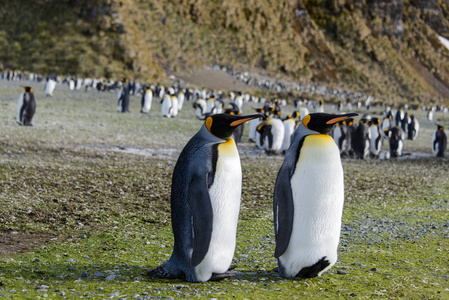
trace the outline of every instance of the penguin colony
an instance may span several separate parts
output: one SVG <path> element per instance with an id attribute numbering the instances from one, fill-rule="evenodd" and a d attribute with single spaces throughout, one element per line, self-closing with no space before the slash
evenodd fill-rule
<path id="1" fill-rule="evenodd" d="M 223 93 L 201 89 L 191 90 L 159 86 L 141 86 L 141 113 L 149 114 L 154 94 L 161 100 L 161 115 L 167 118 L 176 117 L 182 108 L 184 101 L 192 101 L 196 117 L 204 122 L 197 134 L 189 141 L 181 153 L 173 173 L 171 196 L 172 224 L 175 242 L 172 255 L 168 261 L 149 273 L 153 276 L 184 279 L 190 282 L 200 282 L 223 279 L 233 275 L 231 264 L 236 245 L 236 231 L 240 204 L 242 179 L 240 160 L 236 145 L 242 137 L 244 123 L 249 121 L 250 127 L 248 138 L 268 154 L 285 153 L 283 163 L 277 175 L 273 199 L 274 227 L 276 246 L 274 254 L 278 261 L 278 271 L 285 278 L 309 278 L 322 275 L 336 263 L 344 198 L 343 172 L 340 157 L 345 156 L 363 159 L 367 157 L 382 158 L 382 140 L 387 139 L 390 146 L 389 155 L 393 157 L 402 156 L 403 139 L 415 140 L 419 132 L 419 121 L 401 108 L 397 110 L 386 109 L 382 119 L 365 113 L 358 122 L 354 118 L 357 114 L 325 113 L 322 100 L 316 105 L 301 100 L 296 102 L 296 110 L 285 118 L 281 118 L 281 109 L 286 105 L 284 100 L 268 100 L 250 96 L 241 92 L 231 93 L 231 99 L 226 109 Z M 33 90 L 28 85 L 19 100 L 17 122 L 22 125 L 30 126 L 36 107 Z M 129 112 L 129 96 L 137 94 L 135 84 L 123 79 L 118 96 L 118 112 Z M 437 125 L 432 144 L 432 153 L 438 157 L 444 157 L 447 141 L 443 126 Z M 255 110 L 259 114 L 245 116 L 241 113 L 246 103 L 252 101 L 264 106 Z M 57 80 L 48 78 L 45 87 L 45 95 L 52 96 Z M 68 82 L 69 89 L 79 89 L 81 85 L 70 78 Z M 321 188 L 313 188 L 319 181 Z M 229 192 L 229 185 L 234 188 Z"/>
<path id="2" fill-rule="evenodd" d="M 284 154 L 288 148 L 292 132 L 303 118 L 311 112 L 325 112 L 324 100 L 314 102 L 301 97 L 292 100 L 295 110 L 292 114 L 281 117 L 281 108 L 287 105 L 285 99 L 269 99 L 257 97 L 241 91 L 237 91 L 226 94 L 221 91 L 210 90 L 203 88 L 182 88 L 178 85 L 168 86 L 160 84 L 148 84 L 144 85 L 137 81 L 130 81 L 126 78 L 120 81 L 110 81 L 66 76 L 62 78 L 52 74 L 45 76 L 31 73 L 26 76 L 18 71 L 0 72 L 0 79 L 13 80 L 25 80 L 37 82 L 45 82 L 44 92 L 46 96 L 52 96 L 57 85 L 66 85 L 69 90 L 91 90 L 117 92 L 117 111 L 122 113 L 129 112 L 129 106 L 130 96 L 141 94 L 141 113 L 150 114 L 154 98 L 159 98 L 162 104 L 161 115 L 167 118 L 174 118 L 181 112 L 185 101 L 190 102 L 195 111 L 195 116 L 200 120 L 204 120 L 209 116 L 231 110 L 237 114 L 241 114 L 249 102 L 260 104 L 263 117 L 250 122 L 249 140 L 255 143 L 257 148 L 269 154 Z M 387 106 L 383 115 L 376 115 L 372 117 L 368 114 L 364 115 L 358 121 L 350 118 L 336 125 L 331 135 L 334 139 L 343 157 L 363 159 L 368 157 L 383 159 L 403 156 L 404 139 L 415 140 L 419 134 L 420 126 L 418 119 L 413 115 L 408 115 L 406 106 L 393 109 Z M 348 98 L 333 105 L 331 111 L 338 113 L 345 111 L 350 111 L 354 107 L 361 109 L 363 104 L 368 111 L 374 98 L 361 95 L 347 95 Z M 427 120 L 433 120 L 434 112 L 442 112 L 443 116 L 447 116 L 448 108 L 443 106 L 423 106 L 422 110 L 427 112 Z M 339 91 L 329 90 L 323 87 L 301 86 L 298 91 L 304 90 L 321 94 L 334 94 Z M 430 149 L 434 156 L 443 157 L 445 148 L 436 154 L 433 141 Z M 279 90 L 285 90 L 287 87 L 269 85 L 264 88 Z M 243 132 L 244 124 L 235 130 L 238 137 Z M 238 79 L 242 79 L 240 75 L 231 70 Z M 390 149 L 386 152 L 384 145 L 388 145 Z M 17 123 L 21 123 L 18 115 Z M 237 144 L 241 140 L 236 138 Z M 338 97 L 343 96 L 337 93 Z"/>

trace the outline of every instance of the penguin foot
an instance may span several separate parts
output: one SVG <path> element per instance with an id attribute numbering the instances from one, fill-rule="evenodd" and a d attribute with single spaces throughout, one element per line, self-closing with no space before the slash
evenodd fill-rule
<path id="1" fill-rule="evenodd" d="M 209 280 L 210 281 L 220 281 L 227 278 L 234 276 L 237 274 L 235 271 L 226 271 L 228 272 L 217 274 L 215 273 L 214 272 Z"/>
<path id="2" fill-rule="evenodd" d="M 150 277 L 155 277 L 171 279 L 185 279 L 185 274 L 181 271 L 177 269 L 175 269 L 164 263 L 160 266 L 155 269 L 148 271 L 146 275 Z"/>

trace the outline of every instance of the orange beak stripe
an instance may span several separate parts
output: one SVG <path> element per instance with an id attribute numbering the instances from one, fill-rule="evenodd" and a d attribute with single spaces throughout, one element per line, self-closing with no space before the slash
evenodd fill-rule
<path id="1" fill-rule="evenodd" d="M 237 120 L 231 123 L 230 125 L 233 126 L 237 126 L 250 120 L 255 119 L 253 118 L 247 118 L 243 119 Z"/>
<path id="2" fill-rule="evenodd" d="M 349 117 L 347 116 L 342 116 L 344 117 L 340 117 L 332 119 L 326 122 L 326 124 L 334 124 L 338 122 L 347 118 Z"/>

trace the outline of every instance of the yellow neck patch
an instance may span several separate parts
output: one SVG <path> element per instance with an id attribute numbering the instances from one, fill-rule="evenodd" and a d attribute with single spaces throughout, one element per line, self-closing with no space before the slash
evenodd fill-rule
<path id="1" fill-rule="evenodd" d="M 209 132 L 210 132 L 210 129 L 212 125 L 213 120 L 212 117 L 208 117 L 205 122 L 205 125 Z"/>
<path id="2" fill-rule="evenodd" d="M 302 122 L 305 127 L 308 128 L 308 126 L 307 126 L 310 121 L 311 118 L 310 115 L 308 115 L 304 117 Z"/>
<path id="3" fill-rule="evenodd" d="M 220 143 L 218 147 L 219 153 L 220 154 L 235 154 L 237 151 L 234 140 L 231 137 L 230 139 L 223 143 Z"/>

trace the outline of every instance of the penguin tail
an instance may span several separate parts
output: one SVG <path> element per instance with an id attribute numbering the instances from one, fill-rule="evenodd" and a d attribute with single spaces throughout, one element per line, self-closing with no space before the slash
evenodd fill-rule
<path id="1" fill-rule="evenodd" d="M 318 276 L 320 273 L 322 271 L 328 267 L 330 266 L 330 262 L 325 258 L 327 257 L 323 257 L 317 262 L 311 266 L 302 268 L 300 272 L 296 275 L 296 277 L 305 278 L 312 278 Z"/>
<path id="2" fill-rule="evenodd" d="M 155 277 L 171 279 L 185 279 L 185 275 L 182 271 L 175 267 L 168 261 L 163 264 L 155 269 L 151 270 L 147 272 L 147 276 L 151 277 Z"/>

